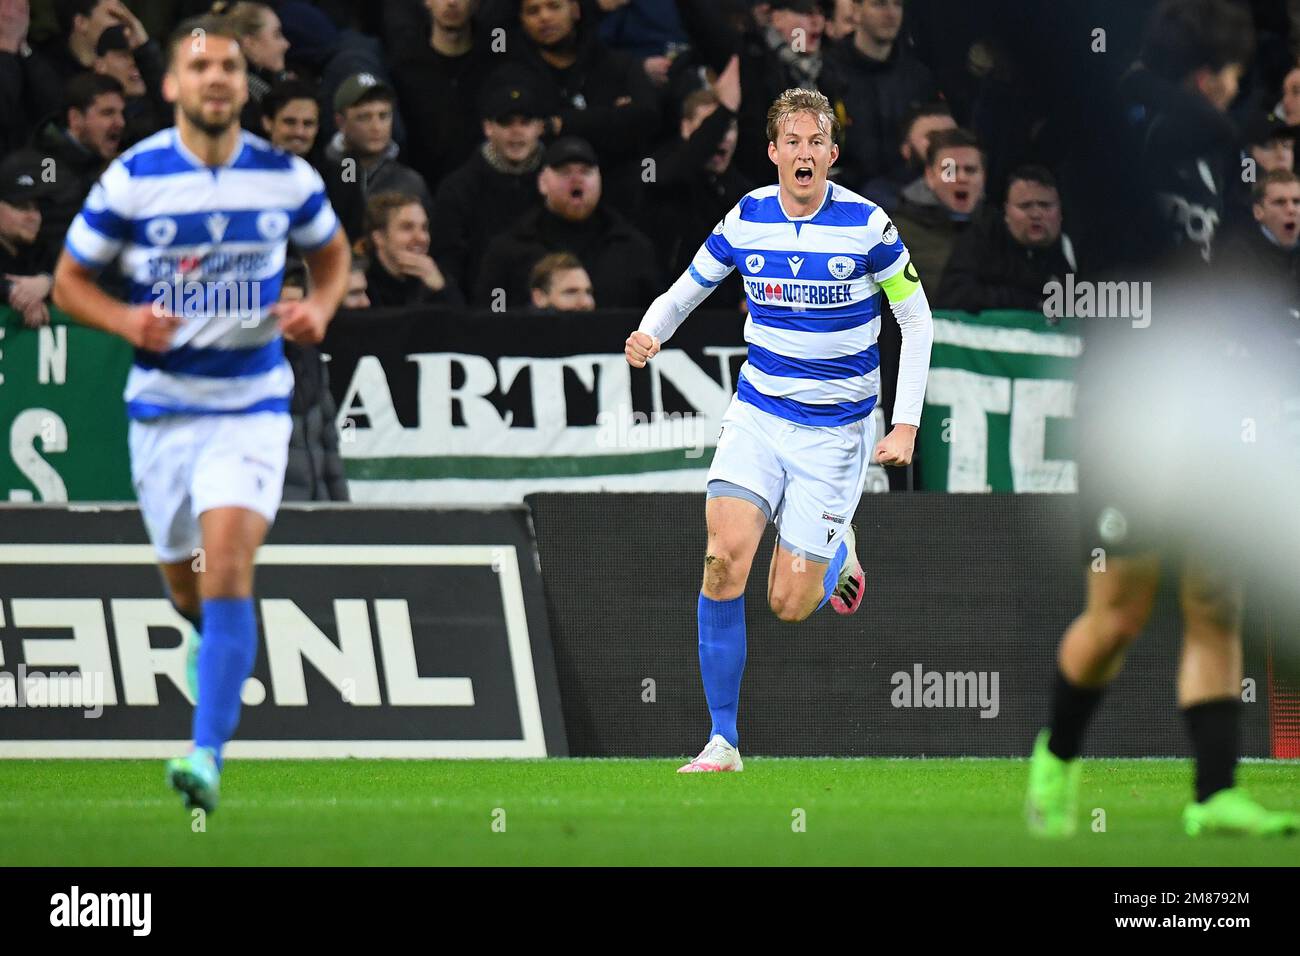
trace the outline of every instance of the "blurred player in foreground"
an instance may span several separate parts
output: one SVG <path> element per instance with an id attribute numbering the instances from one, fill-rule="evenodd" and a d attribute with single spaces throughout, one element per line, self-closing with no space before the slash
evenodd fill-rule
<path id="1" fill-rule="evenodd" d="M 744 333 L 749 348 L 708 475 L 706 511 L 708 543 L 697 613 L 701 674 L 713 722 L 709 743 L 681 772 L 739 771 L 737 708 L 746 650 L 743 594 L 756 550 L 769 520 L 780 530 L 768 574 L 768 600 L 773 613 L 784 622 L 802 621 L 828 601 L 839 614 L 854 614 L 862 601 L 865 582 L 851 524 L 871 461 L 887 466 L 911 463 L 928 370 L 933 328 L 926 296 L 896 228 L 880 208 L 826 178 L 838 155 L 835 116 L 825 95 L 791 88 L 774 102 L 768 113 L 768 155 L 777 168 L 779 184 L 751 191 L 718 223 L 689 268 L 666 293 L 657 298 L 624 346 L 628 363 L 640 369 L 723 278 L 739 268 L 750 307 Z M 893 429 L 877 444 L 870 416 L 880 393 L 878 333 L 882 289 L 904 334 Z"/>
<path id="2" fill-rule="evenodd" d="M 308 164 L 241 130 L 238 117 L 248 98 L 247 64 L 232 30 L 218 18 L 202 17 L 180 24 L 169 43 L 163 94 L 176 105 L 176 125 L 144 140 L 109 165 L 70 228 L 55 276 L 54 303 L 81 322 L 120 336 L 137 348 L 125 390 L 133 480 L 144 520 L 173 604 L 202 637 L 190 691 L 196 698 L 192 752 L 167 764 L 167 779 L 191 807 L 216 808 L 223 747 L 233 735 L 239 719 L 241 689 L 255 661 L 257 637 L 252 591 L 254 557 L 280 505 L 291 426 L 289 404 L 294 382 L 281 341 L 319 343 L 347 285 L 349 252 L 320 178 Z M 313 291 L 300 301 L 277 304 L 288 239 L 304 252 Z M 116 261 L 129 290 L 129 302 L 117 301 L 96 286 L 95 274 Z"/>
<path id="3" fill-rule="evenodd" d="M 1235 135 L 1225 116 L 1250 53 L 1251 27 L 1247 14 L 1222 0 L 1165 0 L 1150 20 L 1140 63 L 1120 81 L 1119 94 L 1132 123 L 1109 140 L 1135 158 L 1116 173 L 1139 180 L 1136 201 L 1118 212 L 1111 232 L 1150 237 L 1121 264 L 1115 278 L 1151 277 L 1146 321 L 1131 324 L 1120 317 L 1090 320 L 1078 394 L 1080 515 L 1088 560 L 1086 609 L 1068 627 L 1059 647 L 1050 725 L 1037 738 L 1031 761 L 1025 812 L 1031 833 L 1065 837 L 1076 831 L 1083 734 L 1103 695 L 1152 613 L 1163 565 L 1176 567 L 1184 631 L 1176 694 L 1196 760 L 1195 800 L 1183 812 L 1186 833 L 1282 834 L 1297 830 L 1297 815 L 1266 810 L 1235 784 L 1243 670 L 1241 623 L 1243 594 L 1240 543 L 1255 521 L 1230 519 L 1243 511 L 1210 481 L 1219 462 L 1248 461 L 1239 430 L 1271 403 L 1258 383 L 1273 378 L 1244 367 L 1241 355 L 1280 356 L 1294 353 L 1294 345 L 1268 346 L 1259 282 L 1239 289 L 1235 276 L 1210 267 L 1225 194 L 1220 161 Z"/>

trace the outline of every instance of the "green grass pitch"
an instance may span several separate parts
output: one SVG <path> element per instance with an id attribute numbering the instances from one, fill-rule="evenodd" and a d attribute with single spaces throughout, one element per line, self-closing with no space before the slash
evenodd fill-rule
<path id="1" fill-rule="evenodd" d="M 1189 761 L 1095 760 L 1085 766 L 1078 837 L 1050 844 L 1027 837 L 1019 817 L 1027 768 L 1023 760 L 749 758 L 742 774 L 677 775 L 675 760 L 412 761 L 230 761 L 223 779 L 223 802 L 199 833 L 178 799 L 163 785 L 163 761 L 0 761 L 0 865 L 439 865 L 544 864 L 731 865 L 1294 865 L 1300 858 L 1300 838 L 1276 840 L 1190 839 L 1181 832 L 1180 817 L 1192 772 Z M 1300 809 L 1300 763 L 1254 762 L 1242 765 L 1238 781 L 1271 807 Z M 1105 832 L 1091 831 L 1093 808 L 1105 810 Z"/>

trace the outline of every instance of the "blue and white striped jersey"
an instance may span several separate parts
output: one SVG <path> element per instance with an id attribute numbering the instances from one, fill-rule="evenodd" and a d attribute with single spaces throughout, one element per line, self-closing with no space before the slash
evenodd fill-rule
<path id="1" fill-rule="evenodd" d="M 871 414 L 880 394 L 878 338 L 883 288 L 892 301 L 902 301 L 918 287 L 906 248 L 886 213 L 868 200 L 832 182 L 820 208 L 809 217 L 790 218 L 781 206 L 777 184 L 757 189 L 744 196 L 715 229 L 695 257 L 688 273 L 702 288 L 713 288 L 735 268 L 740 270 L 750 309 L 744 330 L 749 352 L 738 379 L 738 398 L 781 418 L 806 425 L 837 426 L 857 421 Z"/>
<path id="2" fill-rule="evenodd" d="M 326 245 L 339 226 L 319 175 L 304 161 L 245 131 L 231 160 L 223 166 L 208 167 L 185 147 L 174 127 L 146 138 L 109 164 L 68 231 L 64 247 L 84 266 L 103 269 L 117 259 L 132 304 L 157 303 L 182 319 L 170 350 L 162 354 L 138 350 L 124 390 L 128 413 L 132 419 L 150 419 L 165 415 L 288 411 L 293 380 L 275 318 L 267 312 L 279 298 L 288 240 L 305 252 Z"/>

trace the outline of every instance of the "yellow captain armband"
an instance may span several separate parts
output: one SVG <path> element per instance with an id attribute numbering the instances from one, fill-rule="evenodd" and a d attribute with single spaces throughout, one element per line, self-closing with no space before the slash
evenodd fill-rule
<path id="1" fill-rule="evenodd" d="M 902 302 L 911 296 L 920 285 L 920 280 L 914 265 L 909 259 L 905 267 L 891 277 L 878 283 L 888 299 L 892 303 Z"/>

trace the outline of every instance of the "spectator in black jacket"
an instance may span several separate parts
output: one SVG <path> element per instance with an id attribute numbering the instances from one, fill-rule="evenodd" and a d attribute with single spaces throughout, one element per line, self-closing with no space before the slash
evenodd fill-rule
<path id="1" fill-rule="evenodd" d="M 834 102 L 842 97 L 832 70 L 825 69 L 822 41 L 826 19 L 817 0 L 773 0 L 766 22 L 742 36 L 740 48 L 742 98 L 736 166 L 749 180 L 759 183 L 772 182 L 773 168 L 767 154 L 766 114 L 774 100 L 787 89 L 796 87 L 820 90 Z"/>
<path id="2" fill-rule="evenodd" d="M 54 187 L 41 203 L 41 242 L 48 247 L 57 249 L 94 183 L 110 161 L 120 153 L 125 124 L 125 100 L 121 84 L 111 77 L 88 72 L 76 76 L 67 83 L 64 117 L 52 117 L 38 129 L 32 145 L 45 157 L 53 160 L 55 172 Z"/>
<path id="3" fill-rule="evenodd" d="M 349 494 L 339 447 L 336 406 L 329 387 L 328 366 L 317 347 L 284 341 L 284 350 L 295 377 L 290 409 L 292 428 L 282 498 L 289 501 L 350 501 Z M 301 300 L 307 293 L 308 277 L 302 262 L 292 261 L 286 264 L 280 301 Z"/>
<path id="4" fill-rule="evenodd" d="M 985 176 L 984 156 L 974 135 L 962 128 L 935 132 L 930 138 L 924 177 L 925 195 L 914 195 L 910 188 L 904 192 L 892 218 L 906 241 L 911 259 L 922 282 L 938 283 L 957 236 L 966 230 L 984 198 Z"/>
<path id="5" fill-rule="evenodd" d="M 27 0 L 15 0 L 0 6 L 0 157 L 27 143 L 39 119 L 56 111 L 63 100 L 59 76 L 45 58 L 34 53 L 28 41 L 29 11 Z"/>
<path id="6" fill-rule="evenodd" d="M 575 137 L 564 137 L 552 144 L 544 154 L 537 184 L 545 203 L 489 243 L 476 287 L 475 303 L 496 310 L 526 308 L 530 298 L 528 284 L 530 269 L 549 252 L 569 251 L 579 258 L 592 280 L 596 300 L 602 307 L 643 308 L 662 290 L 653 243 L 625 218 L 601 202 L 602 181 L 596 155 L 589 144 Z"/>
<path id="7" fill-rule="evenodd" d="M 1244 125 L 1242 132 L 1244 148 L 1238 167 L 1242 174 L 1226 177 L 1224 224 L 1225 231 L 1231 231 L 1244 224 L 1253 229 L 1254 219 L 1252 211 L 1255 204 L 1254 187 L 1266 173 L 1278 170 L 1294 171 L 1295 138 L 1300 134 L 1300 127 L 1289 125 L 1275 112 L 1253 114 Z"/>
<path id="8" fill-rule="evenodd" d="M 420 305 L 462 305 L 464 300 L 455 286 L 448 283 L 438 265 L 429 254 L 430 241 L 429 220 L 419 199 L 411 194 L 385 192 L 374 195 L 368 204 L 366 241 L 371 263 L 367 276 L 367 294 L 374 308 Z"/>
<path id="9" fill-rule="evenodd" d="M 1220 257 L 1230 274 L 1253 276 L 1280 289 L 1291 310 L 1292 317 L 1300 320 L 1300 180 L 1291 170 L 1275 170 L 1263 174 L 1253 188 L 1253 222 L 1238 224 L 1228 235 L 1215 259 Z"/>
<path id="10" fill-rule="evenodd" d="M 18 151 L 0 161 L 0 304 L 8 305 L 23 316 L 24 324 L 30 327 L 45 325 L 49 322 L 48 301 L 52 285 L 53 252 L 38 243 L 41 216 L 37 200 L 52 187 L 44 178 L 40 155 L 32 151 Z"/>
<path id="11" fill-rule="evenodd" d="M 369 197 L 382 192 L 398 192 L 413 195 L 424 206 L 427 216 L 432 214 L 432 200 L 425 181 L 418 172 L 398 160 L 399 148 L 393 137 L 393 115 L 396 95 L 391 86 L 373 74 L 359 73 L 340 84 L 334 98 L 335 120 L 339 130 L 325 148 L 323 177 L 329 199 L 350 239 L 362 236 Z"/>
<path id="12" fill-rule="evenodd" d="M 956 129 L 957 125 L 948 106 L 941 102 L 936 101 L 913 108 L 904 120 L 902 138 L 899 145 L 899 152 L 902 162 L 885 175 L 875 177 L 866 184 L 863 195 L 892 214 L 905 194 L 911 201 L 932 204 L 938 201 L 925 182 L 924 175 L 930 135 L 946 130 Z"/>
<path id="13" fill-rule="evenodd" d="M 163 99 L 161 88 L 164 69 L 159 48 L 154 44 L 144 44 L 133 51 L 125 27 L 115 25 L 104 30 L 97 41 L 93 69 L 97 73 L 113 77 L 122 85 L 125 98 L 123 150 L 174 122 L 174 108 Z"/>
<path id="14" fill-rule="evenodd" d="M 39 52 L 55 71 L 61 84 L 82 72 L 93 68 L 96 43 L 104 30 L 117 24 L 127 28 L 132 49 L 147 42 L 149 38 L 143 25 L 120 0 L 55 0 L 55 14 L 60 33 L 44 45 Z"/>
<path id="15" fill-rule="evenodd" d="M 319 167 L 321 163 L 316 143 L 320 126 L 320 104 L 311 85 L 299 80 L 287 80 L 273 85 L 262 99 L 262 123 L 265 137 L 276 147 L 298 156 Z"/>
<path id="16" fill-rule="evenodd" d="M 856 28 L 852 37 L 829 47 L 826 56 L 828 68 L 834 72 L 844 115 L 845 136 L 838 182 L 857 192 L 864 192 L 868 181 L 877 177 L 899 179 L 907 175 L 907 164 L 897 148 L 902 138 L 904 120 L 911 109 L 935 98 L 938 92 L 931 71 L 911 53 L 899 38 L 903 20 L 903 0 L 856 0 Z"/>
<path id="17" fill-rule="evenodd" d="M 687 270 L 702 243 L 714 227 L 753 186 L 732 164 L 738 138 L 737 111 L 739 104 L 738 64 L 721 76 L 716 91 L 703 89 L 688 96 L 683 104 L 679 140 L 662 148 L 654 157 L 656 177 L 647 187 L 647 200 L 640 219 L 658 252 L 661 271 L 672 278 Z M 711 301 L 714 308 L 738 308 L 744 296 L 739 274 L 734 272 L 714 291 Z M 728 84 L 728 73 L 735 82 Z"/>
<path id="18" fill-rule="evenodd" d="M 482 131 L 486 139 L 471 158 L 442 182 L 435 197 L 433 219 L 437 226 L 430 253 L 467 297 L 471 297 L 488 242 L 527 212 L 542 204 L 536 181 L 542 153 L 543 112 L 528 85 L 509 80 L 486 89 L 481 105 Z"/>
<path id="19" fill-rule="evenodd" d="M 509 48 L 519 67 L 529 72 L 534 89 L 547 115 L 547 133 L 551 136 L 575 136 L 590 142 L 614 175 L 615 167 L 631 162 L 639 162 L 656 133 L 658 110 L 654 91 L 639 61 L 601 46 L 596 35 L 596 22 L 588 23 L 582 14 L 583 5 L 571 0 L 518 0 L 518 31 L 509 41 Z"/>
<path id="20" fill-rule="evenodd" d="M 481 38 L 475 36 L 473 19 L 478 0 L 425 0 L 432 20 L 426 42 L 400 46 L 394 78 L 409 136 L 407 144 L 410 162 L 435 191 L 443 179 L 468 160 L 481 140 L 481 130 L 475 109 L 494 58 Z"/>
<path id="21" fill-rule="evenodd" d="M 1024 166 L 1011 172 L 1006 200 L 1001 210 L 988 209 L 956 241 L 934 298 L 934 306 L 973 312 L 996 309 L 1040 310 L 1046 294 L 1044 286 L 1053 279 L 1064 284 L 1066 274 L 1077 270 L 1069 237 L 1062 232 L 1061 206 L 1055 178 L 1044 167 Z"/>

